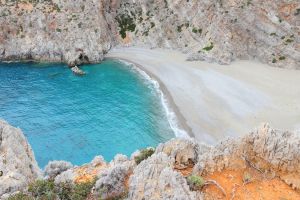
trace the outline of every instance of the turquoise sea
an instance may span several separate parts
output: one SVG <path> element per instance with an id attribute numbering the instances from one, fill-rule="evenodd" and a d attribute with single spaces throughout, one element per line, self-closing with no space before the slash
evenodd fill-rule
<path id="1" fill-rule="evenodd" d="M 154 146 L 175 136 L 168 122 L 167 116 L 159 93 L 151 82 L 141 75 L 131 66 L 115 60 L 106 60 L 100 64 L 86 65 L 81 68 L 88 74 L 84 76 L 75 76 L 65 64 L 35 63 L 31 62 L 21 63 L 0 63 L 0 118 L 5 120 L 12 125 L 22 129 L 33 149 L 39 165 L 43 168 L 51 160 L 66 160 L 78 165 L 89 162 L 97 155 L 103 155 L 108 162 L 118 153 L 129 155 L 137 149 Z"/>

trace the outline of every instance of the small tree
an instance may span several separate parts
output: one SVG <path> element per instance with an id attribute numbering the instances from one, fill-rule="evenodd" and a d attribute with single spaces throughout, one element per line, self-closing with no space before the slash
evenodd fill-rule
<path id="1" fill-rule="evenodd" d="M 151 156 L 155 151 L 153 148 L 147 148 L 149 149 L 145 149 L 141 150 L 139 155 L 134 157 L 135 161 L 137 165 L 143 161 L 144 160 Z"/>
<path id="2" fill-rule="evenodd" d="M 204 185 L 205 183 L 204 179 L 200 176 L 196 175 L 191 175 L 187 177 L 187 182 L 191 189 L 192 190 L 197 190 L 201 189 Z"/>

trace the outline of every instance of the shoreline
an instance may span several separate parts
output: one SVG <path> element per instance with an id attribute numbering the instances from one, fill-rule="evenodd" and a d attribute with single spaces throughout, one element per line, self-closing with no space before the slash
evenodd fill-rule
<path id="1" fill-rule="evenodd" d="M 186 120 L 175 103 L 170 93 L 167 88 L 160 79 L 140 64 L 134 62 L 127 59 L 120 58 L 111 56 L 105 56 L 104 60 L 106 59 L 110 59 L 120 61 L 124 63 L 123 61 L 132 64 L 136 67 L 144 72 L 153 80 L 157 82 L 159 87 L 158 89 L 161 90 L 163 96 L 160 98 L 163 98 L 162 101 L 165 99 L 168 108 L 164 108 L 166 109 L 170 109 L 171 113 L 173 111 L 175 115 L 175 122 L 178 127 L 173 128 L 170 121 L 169 122 L 170 125 L 174 132 L 175 136 L 175 137 L 179 137 L 176 134 L 176 130 L 174 130 L 174 128 L 178 128 L 183 130 L 188 137 L 194 137 L 194 134 L 192 130 L 188 125 Z M 168 110 L 165 110 L 166 114 L 167 114 Z M 169 119 L 167 120 L 171 120 L 173 119 Z M 187 136 L 183 137 L 184 138 Z"/>
<path id="2" fill-rule="evenodd" d="M 300 129 L 300 105 L 296 102 L 300 102 L 300 88 L 296 85 L 300 85 L 300 71 L 296 70 L 277 68 L 273 67 L 254 61 L 236 61 L 229 65 L 221 65 L 214 63 L 209 63 L 202 61 L 186 61 L 186 55 L 176 50 L 156 49 L 148 49 L 133 47 L 119 47 L 111 50 L 104 58 L 123 60 L 127 62 L 132 63 L 144 71 L 153 78 L 159 82 L 162 90 L 180 122 L 189 130 L 190 136 L 195 138 L 199 142 L 203 142 L 210 145 L 213 145 L 226 138 L 236 138 L 245 135 L 249 131 L 263 123 L 267 123 L 279 130 L 287 130 L 296 131 Z"/>
<path id="3" fill-rule="evenodd" d="M 150 49 L 135 47 L 118 47 L 110 50 L 104 57 L 104 59 L 110 58 L 124 61 L 132 64 L 143 71 L 159 84 L 161 90 L 172 111 L 175 113 L 179 127 L 186 131 L 188 135 L 195 138 L 200 142 L 213 145 L 227 137 L 233 138 L 245 135 L 249 131 L 263 123 L 267 122 L 273 127 L 280 130 L 288 130 L 300 133 L 300 91 L 300 70 L 285 69 L 273 67 L 256 61 L 242 60 L 235 61 L 228 65 L 220 65 L 216 63 L 210 63 L 203 61 L 187 61 L 187 55 L 179 51 L 166 49 Z"/>

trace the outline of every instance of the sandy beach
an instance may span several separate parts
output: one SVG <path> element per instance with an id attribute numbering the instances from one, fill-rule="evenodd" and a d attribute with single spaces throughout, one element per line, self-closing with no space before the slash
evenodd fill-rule
<path id="1" fill-rule="evenodd" d="M 107 57 L 123 59 L 135 63 L 159 81 L 164 89 L 174 107 L 183 126 L 191 136 L 195 137 L 198 141 L 213 144 L 226 137 L 236 137 L 245 134 L 262 123 L 267 122 L 276 129 L 295 130 L 300 130 L 300 71 L 275 68 L 255 61 L 236 61 L 229 65 L 221 65 L 197 61 L 186 61 L 187 55 L 181 53 L 176 51 L 157 49 L 152 50 L 139 48 L 116 48 L 109 52 Z"/>

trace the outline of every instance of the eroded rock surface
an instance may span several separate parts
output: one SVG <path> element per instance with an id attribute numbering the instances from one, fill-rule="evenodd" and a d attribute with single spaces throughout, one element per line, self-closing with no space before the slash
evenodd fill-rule
<path id="1" fill-rule="evenodd" d="M 111 36 L 109 32 L 108 24 L 105 19 L 103 11 L 105 1 L 93 0 L 88 1 L 80 0 L 66 0 L 34 1 L 24 1 L 2 0 L 0 3 L 0 25 L 1 29 L 0 34 L 0 60 L 8 60 L 29 59 L 49 61 L 67 62 L 71 66 L 79 65 L 83 63 L 89 63 L 98 62 L 103 59 L 103 53 L 108 51 L 111 46 Z"/>
<path id="2" fill-rule="evenodd" d="M 4 172 L 0 179 L 0 197 L 5 199 L 12 193 L 25 190 L 29 183 L 39 178 L 54 180 L 54 184 L 58 186 L 62 183 L 70 183 L 74 185 L 84 183 L 94 183 L 93 187 L 88 196 L 95 199 L 109 199 L 114 198 L 142 200 L 171 199 L 185 200 L 204 199 L 208 195 L 201 190 L 193 191 L 187 183 L 187 177 L 193 174 L 199 176 L 208 177 L 212 174 L 219 173 L 226 177 L 222 172 L 235 171 L 253 170 L 266 180 L 273 180 L 275 176 L 277 182 L 282 182 L 282 188 L 291 186 L 296 189 L 300 189 L 300 137 L 296 133 L 273 130 L 267 124 L 245 136 L 236 140 L 230 139 L 222 142 L 215 146 L 207 146 L 190 139 L 173 139 L 157 147 L 155 152 L 148 157 L 144 156 L 142 151 L 137 151 L 130 157 L 119 154 L 109 163 L 105 162 L 102 156 L 96 156 L 91 163 L 80 166 L 73 166 L 69 163 L 62 161 L 54 161 L 49 163 L 44 170 L 44 177 L 40 175 L 40 171 L 35 161 L 30 147 L 20 130 L 12 127 L 5 122 L 0 121 L 0 151 L 1 155 L 0 170 Z M 143 155 L 143 161 L 137 163 L 135 157 Z"/>
<path id="3" fill-rule="evenodd" d="M 53 178 L 57 176 L 63 172 L 68 170 L 69 169 L 73 167 L 73 166 L 70 162 L 62 161 L 50 161 L 45 168 L 44 173 L 45 176 L 49 178 Z"/>
<path id="4" fill-rule="evenodd" d="M 229 1 L 215 0 L 188 1 L 184 0 L 175 1 L 169 0 L 149 0 L 145 1 L 125 0 L 120 1 L 112 0 L 93 0 L 89 1 L 79 0 L 23 1 L 1 0 L 0 5 L 0 60 L 23 59 L 29 59 L 67 62 L 71 66 L 89 62 L 98 62 L 102 60 L 105 53 L 112 47 L 117 45 L 130 46 L 139 46 L 151 48 L 160 47 L 180 50 L 188 54 L 190 60 L 202 60 L 227 64 L 236 59 L 256 59 L 274 66 L 290 68 L 300 68 L 300 41 L 299 37 L 300 9 L 300 3 L 296 0 L 267 0 L 262 3 L 260 0 L 233 0 Z"/>
<path id="5" fill-rule="evenodd" d="M 125 156 L 121 155 L 117 155 L 114 160 L 110 163 L 110 167 L 105 170 L 99 175 L 99 179 L 97 181 L 95 185 L 95 191 L 96 189 L 95 195 L 96 197 L 100 197 L 100 199 L 112 199 L 121 196 L 127 192 L 126 183 L 127 179 L 132 173 L 132 171 L 135 166 L 135 165 L 134 161 L 127 160 Z"/>
<path id="6" fill-rule="evenodd" d="M 299 149 L 300 145 L 300 138 L 298 134 L 286 131 L 282 131 L 271 129 L 268 124 L 264 124 L 262 127 L 252 132 L 239 140 L 228 140 L 221 143 L 214 148 L 212 148 L 205 154 L 199 156 L 198 162 L 194 168 L 195 173 L 205 174 L 214 172 L 215 171 L 220 171 L 226 168 L 232 169 L 241 168 L 245 168 L 247 163 L 264 173 L 276 174 L 289 184 L 296 188 L 300 188 L 299 182 L 300 178 L 299 174 L 300 170 L 300 153 Z"/>
<path id="7" fill-rule="evenodd" d="M 79 183 L 90 182 L 92 181 L 108 167 L 107 164 L 102 156 L 96 156 L 90 163 L 80 166 L 76 166 L 65 170 L 55 177 L 54 178 L 56 184 L 65 183 L 75 183 L 73 184 Z"/>
<path id="8" fill-rule="evenodd" d="M 26 188 L 28 184 L 36 179 L 41 176 L 41 171 L 38 166 L 31 148 L 25 137 L 20 129 L 12 127 L 6 122 L 0 120 L 0 169 L 1 173 L 0 180 L 0 198 L 8 195 L 17 191 L 20 191 Z"/>
<path id="9" fill-rule="evenodd" d="M 163 152 L 156 154 L 152 155 L 148 160 L 143 161 L 137 166 L 132 175 L 130 179 L 128 199 L 134 199 L 139 200 L 146 199 L 144 200 L 165 199 L 183 199 L 199 199 L 197 193 L 190 190 L 184 177 L 179 173 L 173 170 L 173 166 L 175 161 L 174 159 L 170 158 Z"/>

